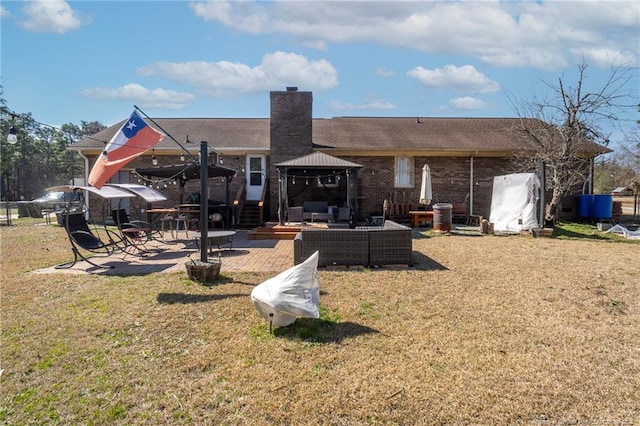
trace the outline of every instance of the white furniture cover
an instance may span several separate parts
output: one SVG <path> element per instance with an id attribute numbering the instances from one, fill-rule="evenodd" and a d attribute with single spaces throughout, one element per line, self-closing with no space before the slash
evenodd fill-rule
<path id="1" fill-rule="evenodd" d="M 251 298 L 255 307 L 264 319 L 271 322 L 273 326 L 284 327 L 293 323 L 297 317 L 319 318 L 319 285 L 317 273 L 318 258 L 320 254 L 316 251 L 305 261 L 256 286 L 251 293 Z"/>
<path id="2" fill-rule="evenodd" d="M 519 232 L 523 230 L 529 230 L 539 227 L 536 213 L 537 209 L 537 205 L 540 195 L 541 184 L 538 176 L 532 173 L 517 173 L 513 174 L 500 176 L 495 176 L 493 182 L 493 189 L 490 218 L 490 222 L 494 223 L 494 230 L 498 231 Z"/>

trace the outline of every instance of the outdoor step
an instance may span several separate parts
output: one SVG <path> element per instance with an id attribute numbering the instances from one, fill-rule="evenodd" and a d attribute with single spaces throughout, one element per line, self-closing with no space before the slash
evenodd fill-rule
<path id="1" fill-rule="evenodd" d="M 251 230 L 247 233 L 248 239 L 274 239 L 293 240 L 299 231 L 300 233 L 301 227 L 293 226 L 282 226 L 276 225 L 274 226 L 268 226 L 258 227 Z"/>
<path id="2" fill-rule="evenodd" d="M 273 233 L 255 232 L 249 231 L 247 234 L 247 238 L 250 240 L 261 240 L 265 239 L 286 240 L 293 240 L 297 233 L 285 232 L 271 232 Z"/>

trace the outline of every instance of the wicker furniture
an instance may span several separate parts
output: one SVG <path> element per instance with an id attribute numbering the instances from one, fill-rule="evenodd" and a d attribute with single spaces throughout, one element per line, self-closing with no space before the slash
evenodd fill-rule
<path id="1" fill-rule="evenodd" d="M 390 264 L 412 264 L 412 241 L 411 228 L 392 221 L 386 221 L 383 227 L 358 227 L 354 229 L 334 229 L 306 228 L 297 234 L 294 240 L 294 263 L 299 264 L 316 251 L 319 251 L 319 266 L 340 265 L 359 265 L 370 266 Z"/>
<path id="2" fill-rule="evenodd" d="M 293 207 L 288 207 L 287 212 L 288 222 L 322 221 L 333 222 L 335 219 L 335 214 L 330 209 L 326 201 L 304 201 L 303 206 Z"/>
<path id="3" fill-rule="evenodd" d="M 313 216 L 311 214 L 316 213 L 325 214 L 325 217 L 328 217 L 329 210 L 328 209 L 328 205 L 327 201 L 304 201 L 303 206 L 303 220 L 311 220 Z M 317 220 L 321 220 L 319 215 Z"/>

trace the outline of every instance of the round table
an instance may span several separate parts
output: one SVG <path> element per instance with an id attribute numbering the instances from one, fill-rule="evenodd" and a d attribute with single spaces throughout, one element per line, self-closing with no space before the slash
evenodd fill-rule
<path id="1" fill-rule="evenodd" d="M 208 231 L 207 234 L 209 252 L 212 252 L 213 246 L 217 246 L 220 251 L 221 245 L 226 244 L 230 244 L 227 250 L 232 250 L 233 241 L 236 231 L 223 230 L 219 231 Z M 199 244 L 201 236 L 199 233 L 195 238 L 198 248 L 200 248 L 200 244 Z"/>

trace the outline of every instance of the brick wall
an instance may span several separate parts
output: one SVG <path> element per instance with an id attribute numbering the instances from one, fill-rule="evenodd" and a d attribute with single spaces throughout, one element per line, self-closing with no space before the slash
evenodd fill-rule
<path id="1" fill-rule="evenodd" d="M 423 165 L 428 164 L 431 171 L 433 196 L 432 205 L 436 203 L 470 203 L 467 198 L 470 191 L 470 167 L 471 159 L 467 157 L 414 157 L 414 188 L 394 188 L 394 157 L 374 157 L 344 156 L 343 159 L 363 165 L 358 174 L 359 214 L 359 221 L 371 215 L 381 215 L 384 200 L 402 203 L 418 203 Z M 509 158 L 474 158 L 474 198 L 473 213 L 488 217 L 490 213 L 491 199 L 494 176 L 518 172 L 514 164 Z M 343 205 L 346 200 L 346 179 L 341 179 L 337 187 L 326 188 L 318 185 L 316 179 L 296 178 L 295 183 L 289 177 L 289 203 L 293 206 L 301 206 L 305 200 L 327 200 L 329 205 Z"/>
<path id="2" fill-rule="evenodd" d="M 278 174 L 275 164 L 312 153 L 312 104 L 313 100 L 312 93 L 299 91 L 295 88 L 287 88 L 287 91 L 275 91 L 270 93 L 271 106 L 270 121 L 270 155 L 267 160 L 268 168 L 270 203 L 269 208 L 270 220 L 276 220 L 278 209 Z"/>
<path id="3" fill-rule="evenodd" d="M 470 191 L 470 157 L 414 157 L 414 188 L 394 188 L 394 157 L 350 157 L 345 159 L 364 165 L 359 175 L 360 212 L 363 217 L 374 214 L 381 214 L 384 200 L 400 202 L 418 203 L 422 176 L 422 166 L 428 163 L 431 173 L 433 197 L 432 204 L 439 203 L 464 203 Z M 474 213 L 489 217 L 493 182 L 493 176 L 517 172 L 516 167 L 509 158 L 474 158 Z"/>

